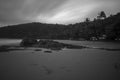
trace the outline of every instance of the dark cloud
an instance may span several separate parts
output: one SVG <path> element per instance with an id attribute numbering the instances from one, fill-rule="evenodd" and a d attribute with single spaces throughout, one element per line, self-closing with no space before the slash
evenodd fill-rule
<path id="1" fill-rule="evenodd" d="M 99 11 L 104 10 L 107 14 L 107 15 L 111 14 L 115 14 L 115 13 L 119 12 L 120 8 L 120 0 L 0 0 L 0 23 L 3 24 L 11 24 L 27 22 L 36 21 L 51 23 L 73 23 L 78 22 L 83 20 L 87 17 L 88 17 L 92 18 L 96 16 Z"/>
<path id="2" fill-rule="evenodd" d="M 0 0 L 0 22 L 3 23 L 13 23 L 11 22 L 15 23 L 13 22 L 19 22 L 19 18 L 17 17 L 17 13 L 21 7 L 21 4 L 25 3 L 24 2 L 24 0 Z"/>
<path id="3" fill-rule="evenodd" d="M 49 13 L 49 11 L 51 11 L 55 8 L 59 6 L 64 2 L 66 1 L 64 0 L 0 0 L 0 23 L 14 23 L 18 22 L 18 23 L 22 21 L 33 21 L 31 20 L 27 20 L 30 19 L 41 13 L 46 14 L 44 13 Z"/>

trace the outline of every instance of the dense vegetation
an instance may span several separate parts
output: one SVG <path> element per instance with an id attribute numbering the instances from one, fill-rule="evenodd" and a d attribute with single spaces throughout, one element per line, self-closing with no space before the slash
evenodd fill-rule
<path id="1" fill-rule="evenodd" d="M 84 22 L 73 24 L 65 25 L 53 24 L 37 23 L 34 22 L 34 23 L 23 24 L 10 26 L 2 27 L 0 29 L 0 38 L 22 38 L 29 37 L 43 39 L 67 39 L 84 40 L 92 40 L 90 39 L 97 40 L 103 39 L 108 40 L 119 40 L 120 38 L 120 13 L 118 13 L 115 15 L 111 15 L 108 17 L 107 18 L 104 12 L 105 11 L 103 11 L 96 17 L 98 18 L 95 18 L 92 22 L 88 17 Z"/>

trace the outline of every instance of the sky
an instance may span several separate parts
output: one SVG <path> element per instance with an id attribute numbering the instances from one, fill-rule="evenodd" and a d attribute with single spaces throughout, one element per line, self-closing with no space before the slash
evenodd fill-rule
<path id="1" fill-rule="evenodd" d="M 116 13 L 120 12 L 120 0 L 0 0 L 0 25 L 18 24 L 24 23 L 35 22 L 49 23 L 56 24 L 69 24 L 76 23 L 84 21 L 86 17 L 93 19 L 91 18 L 95 18 L 100 11 L 106 11 L 104 12 L 108 15 L 112 14 L 116 14 Z"/>

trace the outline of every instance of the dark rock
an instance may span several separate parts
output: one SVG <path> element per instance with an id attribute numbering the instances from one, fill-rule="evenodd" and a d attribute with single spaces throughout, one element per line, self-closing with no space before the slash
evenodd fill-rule
<path id="1" fill-rule="evenodd" d="M 42 39 L 38 41 L 36 39 L 26 38 L 25 40 L 24 38 L 20 44 L 21 46 L 26 47 L 34 47 L 45 48 L 53 50 L 62 50 L 63 48 L 74 49 L 78 49 L 87 48 L 83 46 L 74 45 L 62 43 L 56 41 L 50 40 Z"/>
<path id="2" fill-rule="evenodd" d="M 26 38 L 22 40 L 20 44 L 20 46 L 27 47 L 33 46 L 33 45 L 37 44 L 37 40 L 33 38 Z"/>
<path id="3" fill-rule="evenodd" d="M 52 49 L 50 48 L 54 49 L 63 48 L 64 46 L 60 43 L 55 41 L 49 40 L 41 40 L 38 42 L 39 46 L 39 47 L 48 48 L 49 48 Z"/>

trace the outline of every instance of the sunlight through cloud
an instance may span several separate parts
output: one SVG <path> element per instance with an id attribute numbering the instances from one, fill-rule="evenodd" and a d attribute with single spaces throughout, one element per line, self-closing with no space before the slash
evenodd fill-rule
<path id="1" fill-rule="evenodd" d="M 98 5 L 92 4 L 94 3 L 87 5 L 81 5 L 77 4 L 76 6 L 76 4 L 71 2 L 71 4 L 69 3 L 65 4 L 61 7 L 58 8 L 56 12 L 53 16 L 45 15 L 39 15 L 36 19 L 36 21 L 43 21 L 47 23 L 58 23 L 63 24 L 61 23 L 65 24 L 66 22 L 66 24 L 76 21 L 74 22 L 78 21 L 79 23 L 80 20 L 85 18 L 91 11 L 95 9 Z M 47 16 L 49 17 L 46 17 Z"/>
<path id="2" fill-rule="evenodd" d="M 95 18 L 100 11 L 105 11 L 105 12 L 107 16 L 111 14 L 115 14 L 119 12 L 120 12 L 120 0 L 0 0 L 0 24 L 11 24 L 22 23 L 35 22 L 52 23 L 68 24 L 80 22 L 85 20 L 87 17 L 91 19 Z"/>

